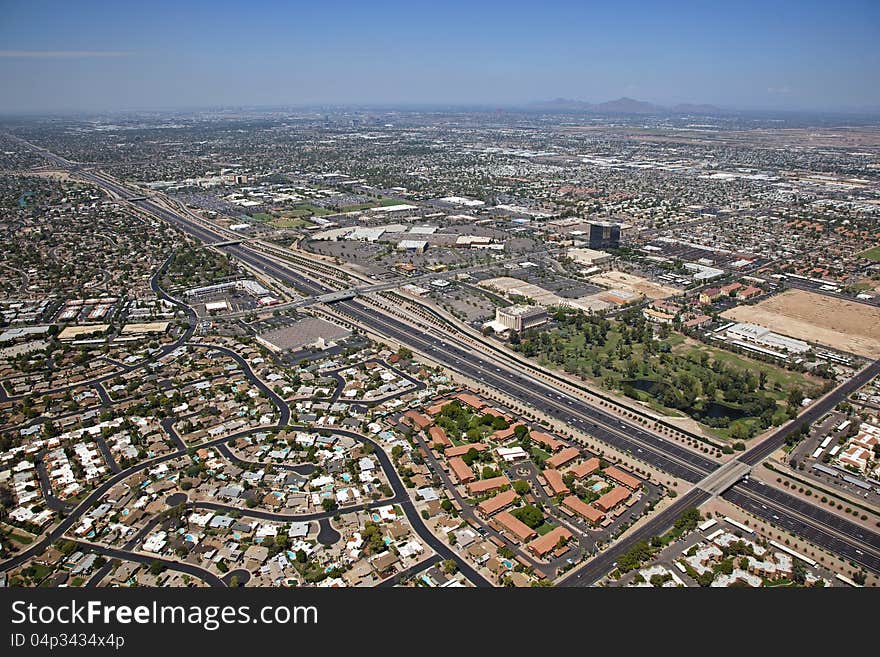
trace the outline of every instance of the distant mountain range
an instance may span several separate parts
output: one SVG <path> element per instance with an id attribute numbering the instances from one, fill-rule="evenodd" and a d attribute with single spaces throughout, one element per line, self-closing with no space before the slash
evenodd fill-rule
<path id="1" fill-rule="evenodd" d="M 705 104 L 692 104 L 686 103 L 668 107 L 637 100 L 627 97 L 623 97 L 618 99 L 595 104 L 583 101 L 561 98 L 548 101 L 541 101 L 530 104 L 531 108 L 547 111 L 578 112 L 605 114 L 652 115 L 663 114 L 689 114 L 714 115 L 727 113 L 726 111 L 713 105 Z"/>

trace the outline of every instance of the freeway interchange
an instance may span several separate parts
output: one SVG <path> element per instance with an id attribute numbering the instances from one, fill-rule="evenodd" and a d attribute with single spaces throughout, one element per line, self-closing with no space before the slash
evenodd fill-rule
<path id="1" fill-rule="evenodd" d="M 566 575 L 559 584 L 570 586 L 592 586 L 613 568 L 616 559 L 635 543 L 666 531 L 686 508 L 702 504 L 716 494 L 766 522 L 775 524 L 844 559 L 875 572 L 880 572 L 880 537 L 877 533 L 774 487 L 741 476 L 783 445 L 785 436 L 792 427 L 784 425 L 763 441 L 724 465 L 598 407 L 548 381 L 546 373 L 539 377 L 536 367 L 495 353 L 475 349 L 453 325 L 442 331 L 433 327 L 417 326 L 357 298 L 343 299 L 325 307 L 335 315 L 371 333 L 406 346 L 450 370 L 515 399 L 546 416 L 562 422 L 694 487 L 580 568 Z M 38 149 L 55 164 L 119 197 L 133 208 L 167 222 L 199 240 L 215 247 L 266 276 L 314 297 L 340 292 L 319 282 L 298 267 L 243 244 L 231 242 L 229 233 L 201 221 L 190 212 L 179 212 L 142 196 L 103 174 L 77 168 L 73 163 Z M 810 423 L 880 371 L 880 361 L 876 361 L 811 406 L 793 424 Z M 431 547 L 445 554 L 452 552 L 432 536 Z M 73 513 L 53 533 L 59 536 L 72 524 Z M 474 571 L 466 573 L 477 583 L 484 583 Z M 401 494 L 394 485 L 396 497 Z"/>

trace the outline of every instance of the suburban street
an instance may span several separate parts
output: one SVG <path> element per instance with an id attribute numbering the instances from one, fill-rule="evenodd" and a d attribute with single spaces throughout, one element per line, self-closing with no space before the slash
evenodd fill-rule
<path id="1" fill-rule="evenodd" d="M 354 298 L 328 303 L 328 310 L 376 334 L 406 346 L 449 369 L 514 398 L 552 418 L 557 419 L 695 487 L 562 581 L 563 586 L 585 586 L 594 584 L 610 570 L 617 557 L 635 543 L 667 530 L 684 510 L 708 500 L 711 495 L 699 488 L 700 483 L 719 469 L 719 463 L 601 409 L 557 387 L 524 367 L 518 369 L 497 362 L 450 331 L 424 330 Z M 811 423 L 880 371 L 880 361 L 876 362 L 805 410 L 791 426 L 784 426 L 721 469 L 734 473 L 716 492 L 751 513 L 773 521 L 820 546 L 876 572 L 880 571 L 880 534 L 860 528 L 838 516 L 772 488 L 741 480 L 734 464 L 753 467 L 780 448 L 792 426 Z M 133 207 L 168 222 L 205 243 L 212 245 L 269 277 L 315 298 L 338 293 L 293 267 L 236 241 L 234 237 L 160 205 L 97 172 L 82 170 L 44 151 L 56 164 L 120 197 Z M 460 568 L 476 585 L 489 585 L 477 572 L 427 530 L 411 503 L 403 485 L 382 449 L 375 450 L 395 492 L 392 501 L 399 503 L 421 539 L 444 558 L 455 558 Z M 88 495 L 48 536 L 3 565 L 8 569 L 61 536 L 109 487 L 133 473 L 182 454 L 182 450 L 119 473 Z M 279 411 L 278 427 L 287 426 L 291 414 L 288 405 L 254 375 L 244 360 L 233 351 L 212 345 L 201 345 L 218 350 L 237 361 L 253 384 L 269 397 Z M 161 355 L 190 342 L 196 321 L 192 310 L 158 289 L 158 271 L 151 281 L 156 291 L 188 312 L 190 327 L 172 344 L 163 348 Z M 199 502 L 199 506 L 223 511 L 224 505 Z M 277 519 L 278 515 L 253 511 L 254 517 Z M 326 514 L 313 514 L 309 519 L 326 519 Z M 95 380 L 98 385 L 117 373 Z M 127 368 L 143 367 L 143 362 Z M 359 434 L 349 434 L 363 440 Z"/>

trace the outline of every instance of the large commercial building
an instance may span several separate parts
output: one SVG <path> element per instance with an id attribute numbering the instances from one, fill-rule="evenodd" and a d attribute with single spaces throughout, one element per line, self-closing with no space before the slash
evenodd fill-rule
<path id="1" fill-rule="evenodd" d="M 522 305 L 509 306 L 509 307 L 496 309 L 496 321 L 505 327 L 518 333 L 528 329 L 542 324 L 548 321 L 548 314 L 545 308 L 540 306 Z"/>
<path id="2" fill-rule="evenodd" d="M 726 328 L 726 336 L 729 341 L 743 346 L 750 347 L 757 351 L 777 356 L 796 355 L 807 351 L 811 348 L 807 342 L 778 334 L 771 331 L 767 328 L 758 325 L 747 323 L 738 323 Z"/>
<path id="3" fill-rule="evenodd" d="M 598 250 L 618 248 L 620 244 L 621 232 L 621 225 L 616 223 L 595 221 L 589 223 L 589 248 Z"/>
<path id="4" fill-rule="evenodd" d="M 606 264 L 611 262 L 612 256 L 608 253 L 591 249 L 579 248 L 569 248 L 567 252 L 567 256 L 577 263 L 589 266 L 597 266 Z"/>

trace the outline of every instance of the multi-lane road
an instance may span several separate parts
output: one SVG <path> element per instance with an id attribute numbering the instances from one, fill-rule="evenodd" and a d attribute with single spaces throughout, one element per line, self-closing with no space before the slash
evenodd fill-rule
<path id="1" fill-rule="evenodd" d="M 515 368 L 503 366 L 496 357 L 483 355 L 467 342 L 448 332 L 421 327 L 402 321 L 356 299 L 334 303 L 333 311 L 372 331 L 421 352 L 450 369 L 517 399 L 657 468 L 692 484 L 697 484 L 720 467 L 716 462 L 598 408 L 586 401 L 545 382 L 526 367 Z M 736 480 L 723 494 L 726 499 L 811 541 L 864 567 L 880 573 L 880 535 L 845 519 L 771 487 Z M 563 581 L 567 585 L 591 585 L 610 570 L 617 557 L 638 541 L 667 530 L 686 507 L 702 504 L 711 494 L 699 488 L 695 488 Z M 230 240 L 229 235 L 192 217 L 175 212 L 150 200 L 106 177 L 90 171 L 77 171 L 79 176 L 117 195 L 139 209 L 168 222 L 205 243 L 214 244 Z M 292 266 L 242 244 L 231 244 L 219 248 L 270 278 L 292 286 L 311 296 L 320 296 L 337 291 L 317 282 Z M 799 418 L 798 423 L 812 421 L 880 371 L 880 360 L 849 382 L 821 400 Z M 736 462 L 750 466 L 759 463 L 782 444 L 788 429 L 780 429 L 762 443 L 741 455 Z M 69 162 L 55 158 L 56 165 L 72 168 Z"/>
<path id="2" fill-rule="evenodd" d="M 715 461 L 630 423 L 549 384 L 526 371 L 502 367 L 489 357 L 484 356 L 467 343 L 436 329 L 423 330 L 397 318 L 380 312 L 374 307 L 353 298 L 332 305 L 335 311 L 378 334 L 421 352 L 450 369 L 521 401 L 657 468 L 695 485 L 720 467 Z M 880 571 L 880 535 L 863 529 L 864 541 L 854 539 L 859 526 L 843 519 L 843 526 L 823 530 L 824 524 L 840 516 L 826 512 L 806 523 L 798 513 L 778 508 L 769 518 L 747 504 L 747 511 L 781 525 L 772 515 L 785 518 L 789 529 L 825 548 L 870 569 Z M 224 247 L 227 252 L 270 277 L 284 281 L 310 295 L 323 295 L 333 291 L 293 268 L 243 245 Z M 631 543 L 649 537 L 655 528 L 668 528 L 693 500 L 706 501 L 708 494 L 684 496 L 652 521 L 634 532 L 631 541 L 618 542 L 603 555 L 603 561 L 614 561 Z M 876 362 L 814 405 L 798 421 L 811 422 L 826 412 L 853 390 L 880 372 L 880 362 Z M 782 445 L 790 427 L 778 430 L 759 445 L 742 454 L 736 462 L 751 466 L 757 464 Z M 746 493 L 737 492 L 744 482 L 732 482 L 731 493 L 724 498 L 730 501 L 744 500 Z M 572 584 L 589 584 L 593 582 L 579 571 L 564 582 Z M 752 490 L 750 499 L 764 497 L 764 492 Z M 801 504 L 795 497 L 789 496 L 792 507 Z"/>

